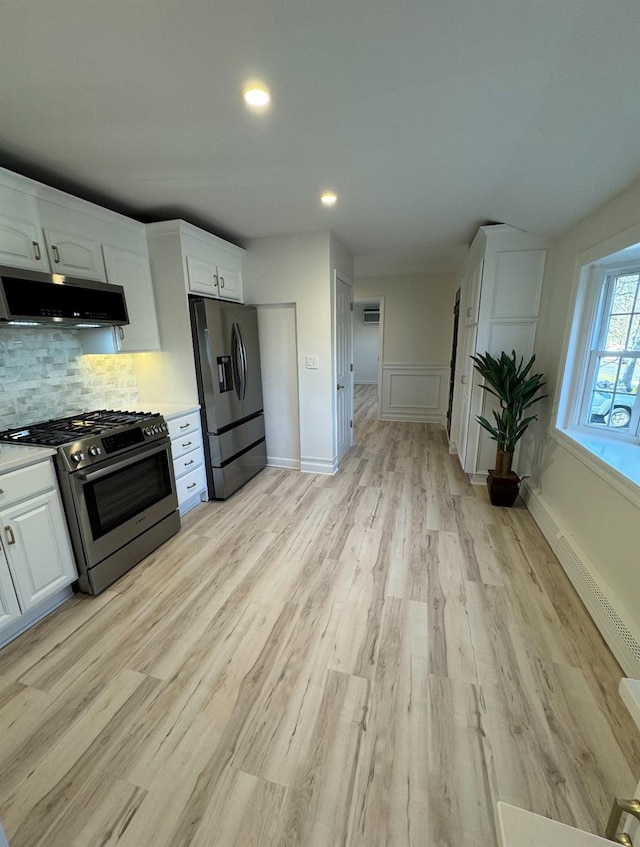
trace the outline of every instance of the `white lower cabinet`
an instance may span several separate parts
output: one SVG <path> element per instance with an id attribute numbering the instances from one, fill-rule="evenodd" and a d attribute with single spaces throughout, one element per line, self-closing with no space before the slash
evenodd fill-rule
<path id="1" fill-rule="evenodd" d="M 167 419 L 171 439 L 174 473 L 180 513 L 184 514 L 200 502 L 207 499 L 207 487 L 200 416 L 197 411 Z"/>
<path id="2" fill-rule="evenodd" d="M 7 560 L 2 550 L 0 550 L 0 630 L 18 620 L 21 616 L 21 611 L 19 606 Z"/>
<path id="3" fill-rule="evenodd" d="M 54 472 L 50 460 L 42 462 L 0 475 L 0 529 L 1 533 L 0 560 L 0 641 L 4 640 L 5 631 L 11 626 L 17 626 L 16 635 L 20 630 L 20 624 L 25 615 L 36 614 L 39 606 L 45 615 L 49 610 L 46 603 L 78 578 Z M 25 620 L 25 625 L 38 619 L 37 614 L 29 622 Z"/>

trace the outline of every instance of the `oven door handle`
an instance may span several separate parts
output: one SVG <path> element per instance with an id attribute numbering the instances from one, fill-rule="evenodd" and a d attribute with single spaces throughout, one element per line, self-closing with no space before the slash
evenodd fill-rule
<path id="1" fill-rule="evenodd" d="M 91 482 L 112 474 L 126 468 L 159 452 L 168 452 L 169 443 L 163 443 L 152 449 L 137 452 L 136 456 L 132 456 L 125 460 L 115 463 L 94 471 L 78 472 L 72 475 L 82 482 Z"/>

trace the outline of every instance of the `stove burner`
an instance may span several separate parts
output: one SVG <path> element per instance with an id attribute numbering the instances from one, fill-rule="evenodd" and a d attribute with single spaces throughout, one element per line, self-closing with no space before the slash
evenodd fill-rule
<path id="1" fill-rule="evenodd" d="M 155 413 L 106 410 L 96 410 L 88 413 L 80 413 L 68 417 L 37 422 L 26 427 L 15 428 L 0 432 L 0 440 L 16 444 L 31 444 L 40 446 L 57 447 L 91 436 L 99 437 L 115 430 L 128 426 L 132 427 L 147 419 L 156 417 Z"/>

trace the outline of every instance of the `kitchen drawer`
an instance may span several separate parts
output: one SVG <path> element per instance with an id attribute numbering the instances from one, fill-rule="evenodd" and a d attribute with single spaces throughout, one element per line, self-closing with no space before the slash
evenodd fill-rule
<path id="1" fill-rule="evenodd" d="M 195 495 L 202 491 L 206 490 L 206 478 L 204 466 L 200 466 L 176 480 L 176 486 L 178 501 L 180 505 Z"/>
<path id="2" fill-rule="evenodd" d="M 48 460 L 43 462 L 0 475 L 0 506 L 4 506 L 44 491 L 56 488 L 57 484 L 54 470 L 51 462 Z"/>
<path id="3" fill-rule="evenodd" d="M 184 475 L 191 472 L 197 468 L 202 466 L 204 462 L 203 450 L 200 446 L 199 448 L 192 450 L 177 458 L 174 458 L 173 466 L 176 480 L 180 478 Z"/>
<path id="4" fill-rule="evenodd" d="M 202 447 L 202 437 L 199 431 L 181 435 L 174 439 L 171 443 L 173 459 L 177 460 L 185 454 L 194 450 Z"/>
<path id="5" fill-rule="evenodd" d="M 200 416 L 199 412 L 195 412 L 167 421 L 169 431 L 169 435 L 172 440 L 184 435 L 196 432 L 200 433 Z"/>

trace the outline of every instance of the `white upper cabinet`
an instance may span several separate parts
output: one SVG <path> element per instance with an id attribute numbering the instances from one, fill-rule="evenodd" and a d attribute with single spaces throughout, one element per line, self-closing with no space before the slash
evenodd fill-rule
<path id="1" fill-rule="evenodd" d="M 241 255 L 230 251 L 239 249 L 229 244 L 225 245 L 229 250 L 225 249 L 217 237 L 200 232 L 200 237 L 194 237 L 189 233 L 184 234 L 182 240 L 187 272 L 187 283 L 189 292 L 217 298 L 239 302 L 243 301 L 241 262 Z"/>
<path id="2" fill-rule="evenodd" d="M 58 273 L 74 277 L 105 281 L 105 269 L 101 249 L 101 243 L 81 235 L 76 232 L 65 232 L 45 227 L 44 234 L 51 267 L 54 273 Z"/>
<path id="3" fill-rule="evenodd" d="M 218 264 L 217 268 L 218 286 L 219 295 L 221 299 L 231 300 L 239 302 L 243 302 L 243 297 L 242 274 L 239 268 L 224 264 Z"/>
<path id="4" fill-rule="evenodd" d="M 37 198 L 32 195 L 18 191 L 9 186 L 0 184 L 0 264 L 49 272 L 50 267 L 41 228 Z"/>
<path id="5" fill-rule="evenodd" d="M 217 298 L 219 294 L 217 275 L 217 267 L 214 261 L 208 261 L 198 256 L 190 255 L 186 255 L 188 286 L 190 292 Z"/>
<path id="6" fill-rule="evenodd" d="M 0 264 L 119 284 L 125 289 L 130 324 L 115 331 L 108 327 L 98 330 L 82 331 L 81 342 L 86 353 L 105 353 L 155 351 L 160 349 L 159 336 L 144 224 L 0 168 Z"/>
<path id="7" fill-rule="evenodd" d="M 164 262 L 166 268 L 166 257 L 182 262 L 184 281 L 186 293 L 239 302 L 244 302 L 242 280 L 242 261 L 244 250 L 216 236 L 183 221 L 175 220 L 147 224 L 147 237 L 151 262 L 156 277 L 156 267 L 162 275 L 162 267 L 159 259 L 160 253 L 165 257 Z"/>
<path id="8" fill-rule="evenodd" d="M 105 245 L 103 250 L 108 282 L 123 286 L 130 322 L 128 326 L 116 328 L 117 349 L 121 352 L 155 351 L 161 350 L 152 283 L 147 252 L 140 254 Z"/>

